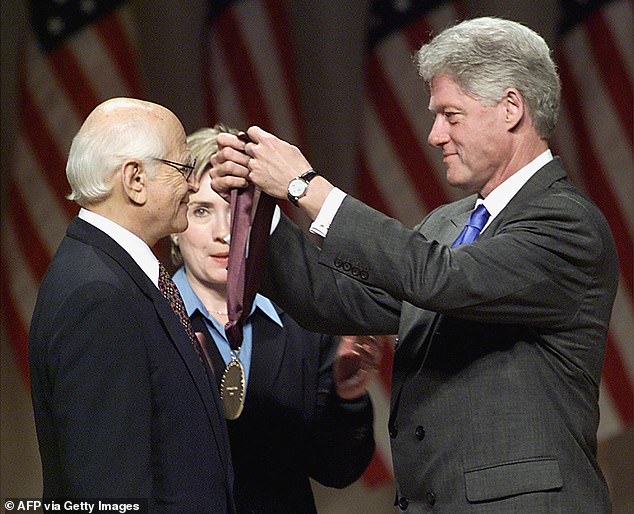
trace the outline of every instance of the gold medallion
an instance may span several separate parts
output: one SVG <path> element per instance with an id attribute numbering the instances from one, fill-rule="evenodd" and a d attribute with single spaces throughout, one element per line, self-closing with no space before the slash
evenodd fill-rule
<path id="1" fill-rule="evenodd" d="M 234 357 L 224 370 L 222 375 L 220 389 L 220 396 L 224 408 L 225 418 L 229 420 L 235 420 L 240 416 L 244 406 L 245 398 L 245 376 L 244 369 L 239 359 Z"/>

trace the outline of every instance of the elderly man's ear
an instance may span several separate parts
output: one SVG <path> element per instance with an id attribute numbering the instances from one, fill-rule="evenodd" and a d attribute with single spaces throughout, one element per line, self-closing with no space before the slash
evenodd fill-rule
<path id="1" fill-rule="evenodd" d="M 147 201 L 147 173 L 144 167 L 140 162 L 131 161 L 124 164 L 122 171 L 121 178 L 123 190 L 130 200 L 134 203 L 142 205 Z"/>

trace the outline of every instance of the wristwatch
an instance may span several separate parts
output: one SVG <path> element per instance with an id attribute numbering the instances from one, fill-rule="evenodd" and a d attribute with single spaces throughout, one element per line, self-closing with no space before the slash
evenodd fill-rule
<path id="1" fill-rule="evenodd" d="M 309 183 L 318 173 L 312 169 L 311 169 L 293 179 L 288 183 L 287 196 L 290 202 L 291 202 L 296 206 L 298 206 L 298 200 L 306 195 Z"/>

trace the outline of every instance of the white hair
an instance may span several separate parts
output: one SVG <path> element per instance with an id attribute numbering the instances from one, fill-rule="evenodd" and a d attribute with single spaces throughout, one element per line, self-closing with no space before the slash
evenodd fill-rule
<path id="1" fill-rule="evenodd" d="M 73 139 L 70 149 L 66 169 L 67 179 L 71 187 L 71 192 L 67 198 L 83 206 L 100 202 L 110 195 L 112 188 L 110 180 L 114 173 L 129 159 L 135 159 L 146 162 L 163 155 L 165 146 L 155 119 L 148 117 L 148 107 L 138 108 L 145 105 L 155 106 L 155 104 L 127 99 L 112 99 L 96 108 L 87 119 Z"/>

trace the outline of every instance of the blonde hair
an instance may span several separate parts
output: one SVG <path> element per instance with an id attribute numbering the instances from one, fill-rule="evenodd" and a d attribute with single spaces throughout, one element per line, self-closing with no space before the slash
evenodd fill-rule
<path id="1" fill-rule="evenodd" d="M 240 130 L 228 127 L 221 123 L 219 123 L 210 128 L 209 127 L 201 128 L 187 136 L 187 141 L 192 157 L 196 159 L 196 165 L 193 171 L 194 176 L 199 180 L 206 171 L 210 163 L 210 159 L 218 149 L 216 138 L 221 133 L 227 133 L 238 134 Z M 176 235 L 172 234 L 170 238 L 170 253 L 172 262 L 176 266 L 182 265 L 183 261 L 180 250 L 176 241 Z"/>

